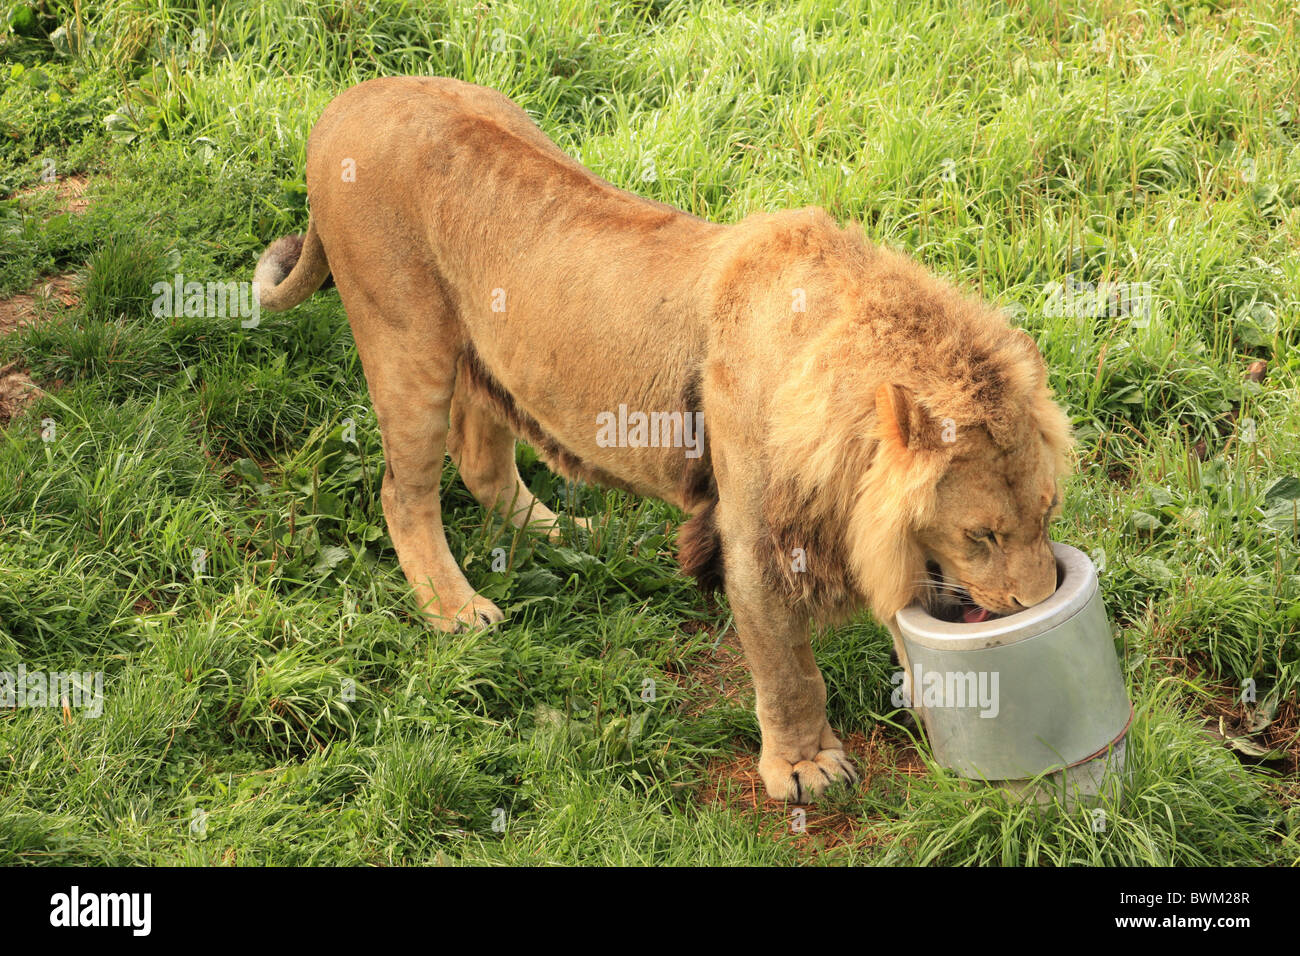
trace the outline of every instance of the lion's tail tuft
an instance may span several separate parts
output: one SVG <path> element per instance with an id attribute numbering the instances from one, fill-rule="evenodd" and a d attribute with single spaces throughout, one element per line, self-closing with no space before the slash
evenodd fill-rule
<path id="1" fill-rule="evenodd" d="M 291 235 L 280 238 L 267 247 L 255 266 L 254 281 L 258 287 L 260 308 L 274 312 L 282 311 L 299 304 L 320 288 L 330 274 L 330 268 L 313 222 L 305 235 Z"/>

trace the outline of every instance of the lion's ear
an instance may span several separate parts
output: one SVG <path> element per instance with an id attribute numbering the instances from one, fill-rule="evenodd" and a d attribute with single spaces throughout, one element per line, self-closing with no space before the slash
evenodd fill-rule
<path id="1" fill-rule="evenodd" d="M 906 387 L 886 383 L 876 389 L 876 436 L 886 448 L 904 459 L 919 451 L 931 451 L 942 448 L 951 441 L 942 430 L 942 426 Z"/>
<path id="2" fill-rule="evenodd" d="M 876 393 L 877 435 L 881 442 L 898 452 L 907 453 L 912 433 L 913 401 L 905 388 L 886 383 L 878 387 Z"/>

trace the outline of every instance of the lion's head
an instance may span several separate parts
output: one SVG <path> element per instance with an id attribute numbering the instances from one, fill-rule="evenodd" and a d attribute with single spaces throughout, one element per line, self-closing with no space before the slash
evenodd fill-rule
<path id="1" fill-rule="evenodd" d="M 975 427 L 956 435 L 950 461 L 935 490 L 935 504 L 928 521 L 914 532 L 925 559 L 927 575 L 921 596 L 931 612 L 973 623 L 993 615 L 1013 613 L 1045 600 L 1057 587 L 1057 570 L 1048 535 L 1048 524 L 1060 505 L 1057 459 L 1045 436 L 1026 433 L 1013 447 L 999 448 L 985 428 Z"/>
<path id="2" fill-rule="evenodd" d="M 875 605 L 921 600 L 933 614 L 971 623 L 1029 608 L 1050 596 L 1057 587 L 1057 569 L 1047 529 L 1060 505 L 1060 480 L 1068 470 L 1071 445 L 1068 421 L 1048 392 L 1044 365 L 1036 347 L 1026 335 L 1008 328 L 988 354 L 1001 360 L 984 362 L 986 377 L 970 380 L 964 389 L 922 397 L 905 387 L 889 384 L 878 386 L 876 404 L 878 446 L 872 470 L 879 469 L 875 493 L 893 489 L 898 546 L 888 550 L 899 571 L 889 573 L 869 555 L 863 563 L 878 583 Z M 878 549 L 880 541 L 872 534 L 863 544 Z"/>
<path id="3" fill-rule="evenodd" d="M 769 533 L 756 544 L 770 585 L 826 623 L 841 620 L 865 604 L 884 622 L 915 600 L 957 619 L 976 620 L 1039 603 L 1056 589 L 1056 569 L 1046 532 L 1072 459 L 1069 421 L 1050 395 L 1044 361 L 1032 337 L 1008 324 L 1003 312 L 936 277 L 902 254 L 866 242 L 856 233 L 836 230 L 826 217 L 803 217 L 794 221 L 809 252 L 797 285 L 824 308 L 793 343 L 785 378 L 773 391 L 764 518 Z M 785 315 L 772 314 L 768 329 L 796 328 Z"/>

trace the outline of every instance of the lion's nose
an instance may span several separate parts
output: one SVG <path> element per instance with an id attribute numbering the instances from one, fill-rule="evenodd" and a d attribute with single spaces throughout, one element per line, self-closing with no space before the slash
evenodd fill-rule
<path id="1" fill-rule="evenodd" d="M 1044 601 L 1056 592 L 1058 580 L 1058 570 L 1053 552 L 1049 550 L 1046 555 L 1035 556 L 1019 579 L 1017 592 L 1008 595 L 1008 599 L 1019 610 L 1026 609 Z"/>
<path id="2" fill-rule="evenodd" d="M 1020 610 L 1031 607 L 1049 598 L 1056 591 L 1056 579 L 1054 573 L 1049 580 L 1045 580 L 1037 587 L 1032 590 L 1022 592 L 1023 596 L 1014 594 L 1010 596 L 1010 601 Z"/>

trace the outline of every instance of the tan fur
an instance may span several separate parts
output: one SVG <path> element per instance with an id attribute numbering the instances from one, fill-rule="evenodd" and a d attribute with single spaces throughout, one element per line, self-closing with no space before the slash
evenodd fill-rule
<path id="1" fill-rule="evenodd" d="M 557 472 L 664 499 L 692 513 L 679 538 L 682 564 L 706 586 L 724 586 L 753 672 L 763 744 L 759 770 L 771 796 L 799 801 L 855 774 L 825 716 L 826 690 L 809 646 L 809 620 L 835 621 L 867 606 L 886 624 L 910 600 L 943 601 L 926 562 L 991 610 L 1008 610 L 1046 598 L 1056 582 L 1044 528 L 1058 478 L 1068 469 L 1069 425 L 1049 395 L 1035 344 L 989 307 L 958 293 L 904 256 L 869 244 L 857 229 L 841 229 L 820 209 L 753 215 L 731 226 L 713 224 L 617 189 L 566 156 L 511 102 L 493 91 L 444 78 L 392 78 L 366 82 L 337 97 L 311 132 L 306 165 L 312 221 L 295 266 L 292 239 L 272 245 L 257 266 L 264 309 L 283 309 L 305 299 L 332 271 L 351 324 L 380 424 L 387 466 L 381 497 L 400 563 L 431 622 L 444 629 L 498 622 L 503 614 L 467 583 L 442 534 L 438 487 L 445 449 L 480 503 L 555 533 L 556 516 L 529 493 L 514 468 L 514 438 L 523 437 Z M 597 415 L 632 410 L 704 413 L 704 455 L 688 459 L 682 448 L 606 447 L 598 440 Z M 967 533 L 984 527 L 998 532 L 998 543 L 977 543 Z"/>

